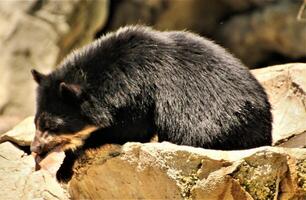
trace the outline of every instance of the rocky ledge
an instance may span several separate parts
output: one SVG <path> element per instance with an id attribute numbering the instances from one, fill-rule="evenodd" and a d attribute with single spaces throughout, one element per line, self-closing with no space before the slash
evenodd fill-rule
<path id="1" fill-rule="evenodd" d="M 122 146 L 106 145 L 96 150 L 87 152 L 74 166 L 75 174 L 69 184 L 69 192 L 73 199 L 188 199 L 205 199 L 209 200 L 230 199 L 248 200 L 253 199 L 303 199 L 306 195 L 306 149 L 294 149 L 271 147 L 265 147 L 242 151 L 215 151 L 176 145 L 164 142 L 143 144 L 137 143 L 128 143 Z"/>

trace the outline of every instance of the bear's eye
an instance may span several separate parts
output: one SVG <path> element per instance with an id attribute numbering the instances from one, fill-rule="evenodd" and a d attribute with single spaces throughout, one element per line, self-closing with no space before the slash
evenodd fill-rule
<path id="1" fill-rule="evenodd" d="M 44 126 L 42 126 L 43 131 L 46 131 L 50 133 L 54 133 L 59 132 L 59 128 L 60 128 L 58 124 L 51 122 L 47 122 L 49 123 L 45 123 Z"/>
<path id="2" fill-rule="evenodd" d="M 59 128 L 57 127 L 51 127 L 46 130 L 51 133 L 55 133 L 59 132 Z"/>
<path id="3" fill-rule="evenodd" d="M 52 120 L 45 121 L 44 127 L 45 131 L 47 131 L 51 133 L 52 135 L 52 133 L 56 133 L 60 132 L 63 128 L 64 124 L 64 121 L 62 119 L 58 118 L 55 118 Z"/>
<path id="4" fill-rule="evenodd" d="M 51 133 L 55 133 L 59 131 L 60 130 L 56 127 L 43 126 L 42 128 L 41 126 L 41 130 L 44 132 L 47 132 L 53 134 Z"/>

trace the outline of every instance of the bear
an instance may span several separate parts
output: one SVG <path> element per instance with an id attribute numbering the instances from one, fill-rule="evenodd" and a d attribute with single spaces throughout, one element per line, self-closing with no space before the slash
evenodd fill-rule
<path id="1" fill-rule="evenodd" d="M 159 31 L 142 25 L 122 27 L 115 32 L 106 34 L 85 47 L 74 51 L 65 58 L 54 71 L 46 75 L 32 69 L 32 75 L 37 84 L 37 102 L 35 118 L 36 131 L 34 140 L 31 145 L 31 150 L 41 157 L 59 146 L 64 151 L 74 151 L 80 148 L 95 148 L 107 143 L 123 144 L 129 141 L 142 142 L 148 142 L 157 135 L 158 142 L 167 141 L 175 144 L 219 150 L 236 150 L 253 148 L 272 144 L 272 122 L 271 107 L 264 89 L 241 61 L 213 41 L 187 31 Z"/>

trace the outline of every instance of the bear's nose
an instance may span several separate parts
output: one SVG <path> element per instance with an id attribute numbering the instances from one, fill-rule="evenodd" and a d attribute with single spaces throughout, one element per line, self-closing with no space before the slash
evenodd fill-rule
<path id="1" fill-rule="evenodd" d="M 44 136 L 43 132 L 39 131 L 41 130 L 36 130 L 34 139 L 33 140 L 30 147 L 31 152 L 37 153 L 38 154 L 42 154 L 44 143 L 43 136 Z"/>
<path id="2" fill-rule="evenodd" d="M 42 146 L 40 143 L 34 140 L 31 145 L 30 148 L 31 152 L 38 153 L 36 154 L 41 154 L 42 152 L 43 147 Z"/>

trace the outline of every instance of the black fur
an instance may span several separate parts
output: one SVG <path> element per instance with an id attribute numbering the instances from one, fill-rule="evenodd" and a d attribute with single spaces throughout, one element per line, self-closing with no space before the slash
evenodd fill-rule
<path id="1" fill-rule="evenodd" d="M 188 32 L 159 32 L 146 27 L 126 27 L 102 37 L 91 44 L 73 53 L 66 58 L 57 70 L 39 80 L 37 111 L 35 120 L 42 130 L 48 130 L 54 134 L 65 132 L 73 133 L 87 125 L 95 125 L 100 128 L 85 142 L 85 146 L 92 147 L 107 143 L 123 143 L 130 141 L 148 142 L 157 133 L 160 141 L 168 141 L 177 144 L 214 149 L 230 150 L 235 149 L 244 149 L 267 145 L 271 145 L 271 124 L 272 120 L 269 103 L 266 94 L 261 86 L 240 61 L 227 52 L 223 48 L 204 38 Z M 60 125 L 56 123 L 56 118 L 63 121 Z"/>

